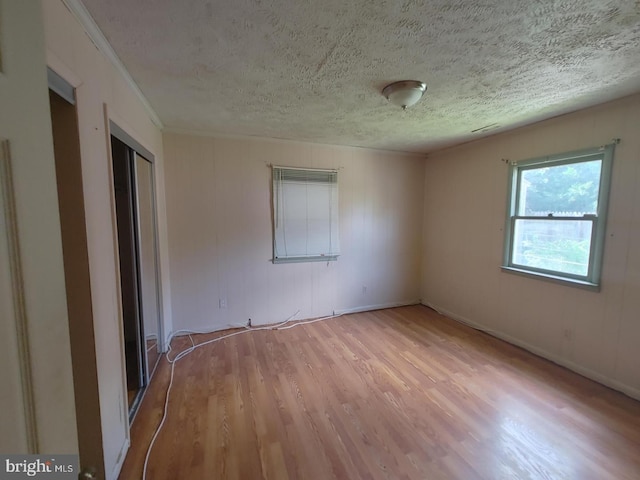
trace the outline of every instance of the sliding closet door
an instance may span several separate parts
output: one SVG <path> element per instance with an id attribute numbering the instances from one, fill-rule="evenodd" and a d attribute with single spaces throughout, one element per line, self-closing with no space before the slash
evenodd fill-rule
<path id="1" fill-rule="evenodd" d="M 153 179 L 153 164 L 135 152 L 135 185 L 138 226 L 139 272 L 139 283 L 142 323 L 144 335 L 144 347 L 147 357 L 147 380 L 151 377 L 160 355 L 159 342 L 159 326 L 160 322 L 159 309 L 159 290 L 157 264 L 158 255 L 157 251 Z"/>
<path id="2" fill-rule="evenodd" d="M 145 388 L 152 376 L 162 352 L 160 275 L 158 261 L 153 156 L 114 123 L 110 122 L 118 238 L 124 335 L 128 398 L 130 420 L 134 416 Z"/>
<path id="3" fill-rule="evenodd" d="M 139 291 L 136 231 L 136 220 L 132 205 L 134 182 L 131 166 L 132 155 L 128 146 L 116 138 L 111 137 L 117 225 L 121 292 L 124 335 L 124 345 L 129 403 L 130 409 L 134 404 L 136 396 L 146 383 L 146 369 L 141 349 L 141 341 L 142 331 L 140 319 Z"/>

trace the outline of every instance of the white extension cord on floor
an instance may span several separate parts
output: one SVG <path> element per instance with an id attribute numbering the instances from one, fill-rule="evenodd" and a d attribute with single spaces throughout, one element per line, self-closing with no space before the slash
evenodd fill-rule
<path id="1" fill-rule="evenodd" d="M 152 438 L 145 457 L 142 480 L 146 480 L 147 467 L 151 452 L 157 438 L 162 429 L 168 414 L 168 407 L 174 375 L 175 364 L 180 360 L 198 348 L 210 344 L 235 336 L 248 333 L 253 331 L 274 330 L 283 330 L 295 327 L 301 325 L 309 324 L 338 317 L 342 315 L 334 315 L 305 321 L 301 321 L 288 325 L 299 312 L 298 310 L 282 323 L 254 328 L 246 327 L 242 330 L 225 335 L 197 344 L 194 343 L 192 335 L 196 334 L 215 333 L 213 332 L 201 332 L 189 330 L 181 330 L 174 332 L 169 339 L 168 343 L 169 347 L 166 356 L 167 360 L 171 365 L 170 379 L 166 394 L 163 416 Z M 173 339 L 177 334 L 187 334 L 191 342 L 191 346 L 181 352 L 172 360 L 169 356 L 171 352 L 171 343 Z"/>

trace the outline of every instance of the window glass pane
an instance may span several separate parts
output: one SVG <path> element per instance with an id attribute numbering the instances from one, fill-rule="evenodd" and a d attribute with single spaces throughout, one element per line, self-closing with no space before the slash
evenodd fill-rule
<path id="1" fill-rule="evenodd" d="M 587 276 L 591 244 L 592 220 L 545 220 L 517 219 L 515 223 L 513 243 L 513 253 L 512 264 L 583 276 Z"/>
<path id="2" fill-rule="evenodd" d="M 581 216 L 585 214 L 597 214 L 601 170 L 602 160 L 596 160 L 562 165 L 520 170 L 519 210 L 517 214 L 521 216 L 547 216 L 551 213 L 555 216 Z"/>

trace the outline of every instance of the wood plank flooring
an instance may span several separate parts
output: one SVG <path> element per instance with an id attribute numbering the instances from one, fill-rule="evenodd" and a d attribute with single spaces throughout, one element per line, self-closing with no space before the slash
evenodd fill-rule
<path id="1" fill-rule="evenodd" d="M 636 480 L 640 478 L 640 403 L 520 349 L 452 321 L 421 305 L 350 315 L 280 331 L 258 331 L 236 336 L 201 348 L 177 362 L 168 418 L 153 450 L 147 475 L 148 480 L 203 479 L 260 480 L 400 479 L 405 480 L 497 479 Z M 147 446 L 162 414 L 169 369 L 164 357 L 132 427 L 132 444 L 119 479 L 140 479 Z M 217 336 L 197 335 L 196 343 Z M 174 343 L 186 344 L 183 337 Z"/>

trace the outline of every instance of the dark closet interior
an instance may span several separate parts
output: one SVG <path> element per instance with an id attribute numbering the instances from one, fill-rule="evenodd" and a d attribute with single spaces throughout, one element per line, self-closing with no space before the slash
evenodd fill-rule
<path id="1" fill-rule="evenodd" d="M 153 165 L 151 161 L 140 154 L 136 149 L 115 136 L 111 136 L 111 140 L 118 243 L 126 373 L 130 419 L 134 415 L 143 392 L 151 377 L 160 354 L 159 337 L 160 325 L 156 235 L 153 187 Z"/>

